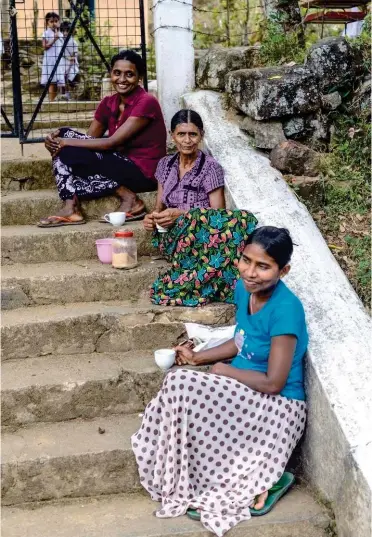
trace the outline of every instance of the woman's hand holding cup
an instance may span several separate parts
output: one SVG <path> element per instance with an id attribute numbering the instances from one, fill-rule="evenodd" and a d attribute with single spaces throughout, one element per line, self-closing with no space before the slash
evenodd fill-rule
<path id="1" fill-rule="evenodd" d="M 154 219 L 156 224 L 162 227 L 167 229 L 171 227 L 175 222 L 179 216 L 183 214 L 185 211 L 178 209 L 174 208 L 170 208 L 159 212 L 153 212 Z"/>
<path id="2" fill-rule="evenodd" d="M 190 349 L 185 346 L 178 346 L 175 348 L 176 354 L 176 364 L 179 365 L 198 365 L 197 353 Z"/>
<path id="3" fill-rule="evenodd" d="M 148 231 L 153 231 L 155 228 L 155 221 L 153 213 L 147 213 L 143 221 L 145 229 Z"/>

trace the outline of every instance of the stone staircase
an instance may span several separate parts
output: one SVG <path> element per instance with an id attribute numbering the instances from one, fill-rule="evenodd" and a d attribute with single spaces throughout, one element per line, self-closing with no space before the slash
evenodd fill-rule
<path id="1" fill-rule="evenodd" d="M 155 307 L 148 301 L 148 288 L 166 262 L 156 259 L 140 222 L 127 225 L 135 232 L 140 256 L 139 267 L 130 271 L 118 271 L 97 262 L 94 239 L 110 236 L 112 228 L 94 221 L 96 217 L 116 207 L 118 202 L 112 198 L 88 202 L 83 207 L 89 221 L 86 225 L 44 229 L 33 226 L 39 218 L 53 213 L 60 206 L 47 162 L 4 162 L 2 172 L 3 195 L 1 203 L 2 235 L 2 484 L 2 536 L 8 537 L 205 537 L 210 534 L 198 523 L 183 517 L 176 519 L 157 519 L 152 515 L 156 506 L 141 489 L 129 439 L 141 423 L 140 414 L 159 388 L 163 374 L 154 366 L 153 349 L 173 345 L 185 334 L 184 322 L 199 322 L 211 325 L 222 325 L 233 321 L 234 309 L 231 305 L 218 304 L 201 309 Z M 241 524 L 231 531 L 231 537 L 324 537 L 328 535 L 329 517 L 304 487 L 295 487 L 269 515 Z M 146 194 L 144 199 L 148 207 L 153 206 L 154 194 Z"/>

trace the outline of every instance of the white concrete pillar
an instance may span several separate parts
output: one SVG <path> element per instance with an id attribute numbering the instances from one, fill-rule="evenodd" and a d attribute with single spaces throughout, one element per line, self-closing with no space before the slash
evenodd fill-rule
<path id="1" fill-rule="evenodd" d="M 194 65 L 193 26 L 193 19 L 192 0 L 185 0 L 181 3 L 173 0 L 154 0 L 154 31 L 158 96 L 163 112 L 167 128 L 169 130 L 171 117 L 180 109 L 180 99 L 183 94 L 194 89 L 195 83 Z"/>

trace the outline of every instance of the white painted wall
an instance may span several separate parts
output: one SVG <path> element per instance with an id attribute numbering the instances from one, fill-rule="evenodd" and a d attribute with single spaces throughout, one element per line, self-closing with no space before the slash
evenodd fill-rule
<path id="1" fill-rule="evenodd" d="M 271 225 L 288 228 L 296 245 L 292 261 L 292 268 L 286 282 L 302 300 L 305 308 L 310 338 L 307 372 L 307 392 L 309 403 L 309 414 L 303 456 L 304 468 L 311 483 L 331 504 L 336 516 L 338 537 L 371 537 L 372 443 L 372 365 L 370 344 L 371 336 L 370 318 L 339 265 L 336 261 L 307 210 L 289 188 L 278 171 L 271 166 L 267 158 L 250 147 L 248 138 L 231 119 L 227 120 L 222 104 L 222 95 L 209 91 L 200 91 L 183 96 L 185 104 L 200 113 L 205 126 L 207 146 L 212 154 L 224 166 L 229 200 L 236 208 L 252 210 L 261 225 Z"/>
<path id="2" fill-rule="evenodd" d="M 154 0 L 154 35 L 155 43 L 158 97 L 162 108 L 167 128 L 169 130 L 171 117 L 180 109 L 180 98 L 184 93 L 193 89 L 195 84 L 194 66 L 193 27 L 193 21 L 192 0 L 185 0 L 181 3 L 173 0 Z"/>

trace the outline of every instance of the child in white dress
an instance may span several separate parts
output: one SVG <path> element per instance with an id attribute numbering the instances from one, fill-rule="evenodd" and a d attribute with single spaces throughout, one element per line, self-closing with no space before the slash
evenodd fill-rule
<path id="1" fill-rule="evenodd" d="M 76 82 L 77 76 L 79 72 L 78 55 L 78 44 L 72 35 L 68 40 L 64 54 L 64 67 L 66 86 L 66 90 L 65 97 L 68 101 L 70 97 L 69 88 L 73 88 L 76 86 Z M 69 21 L 63 21 L 61 25 L 60 29 L 63 35 L 64 40 L 66 40 L 70 29 L 71 25 Z"/>
<path id="2" fill-rule="evenodd" d="M 45 17 L 46 30 L 42 33 L 42 43 L 44 51 L 44 54 L 42 66 L 41 85 L 46 85 L 54 67 L 63 45 L 63 38 L 62 34 L 59 30 L 60 22 L 60 18 L 58 14 L 54 12 L 48 12 Z M 49 100 L 52 101 L 56 98 L 58 90 L 59 89 L 61 93 L 64 93 L 65 87 L 65 76 L 63 63 L 61 60 L 49 86 Z"/>

